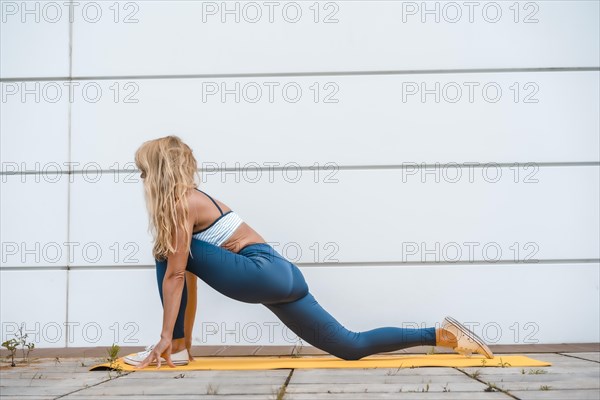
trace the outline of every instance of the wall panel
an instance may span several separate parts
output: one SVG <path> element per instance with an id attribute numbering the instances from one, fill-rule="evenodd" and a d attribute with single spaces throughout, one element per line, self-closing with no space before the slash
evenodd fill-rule
<path id="1" fill-rule="evenodd" d="M 0 194 L 0 208 L 2 247 L 2 258 L 0 262 L 0 267 L 27 267 L 32 266 L 58 268 L 66 266 L 69 259 L 71 248 L 68 242 L 68 179 L 69 175 L 24 175 L 1 175 L 2 180 Z"/>
<path id="2" fill-rule="evenodd" d="M 11 1 L 1 0 L 0 7 L 2 19 L 0 25 L 0 78 L 65 77 L 69 76 L 69 7 L 67 2 L 50 1 L 46 0 L 25 2 L 21 1 Z"/>
<path id="3" fill-rule="evenodd" d="M 447 314 L 466 323 L 487 341 L 494 344 L 510 344 L 584 342 L 596 342 L 599 333 L 597 325 L 599 264 L 558 263 L 534 265 L 495 265 L 409 266 L 301 267 L 312 293 L 322 306 L 350 330 L 359 331 L 384 326 L 438 326 Z M 72 322 L 88 323 L 93 320 L 101 327 L 102 339 L 93 344 L 86 344 L 84 337 L 74 345 L 110 345 L 118 331 L 123 344 L 134 340 L 136 345 L 154 344 L 161 330 L 160 302 L 153 270 L 127 271 L 116 269 L 71 271 L 70 313 Z M 293 345 L 298 343 L 296 336 L 284 326 L 278 318 L 262 305 L 244 303 L 229 299 L 199 280 L 197 313 L 193 335 L 193 345 Z M 114 310 L 91 316 L 88 310 L 97 308 L 99 297 L 105 310 Z M 88 337 L 92 337 L 93 330 L 90 323 Z M 110 286 L 112 294 L 108 296 L 106 286 Z M 124 302 L 124 296 L 132 300 Z"/>
<path id="4" fill-rule="evenodd" d="M 83 167 L 88 163 L 91 168 L 115 169 L 131 167 L 135 151 L 143 141 L 169 134 L 179 134 L 192 148 L 202 167 L 209 169 L 220 167 L 282 166 L 291 162 L 306 166 L 330 163 L 341 165 L 393 165 L 431 163 L 499 162 L 504 163 L 600 161 L 599 121 L 596 113 L 600 106 L 598 72 L 562 72 L 558 73 L 516 73 L 385 76 L 321 77 L 247 79 L 115 80 L 81 82 L 83 87 L 100 88 L 94 102 L 78 97 L 73 106 L 72 159 Z M 461 101 L 451 102 L 458 91 L 453 92 L 453 86 L 462 92 Z M 421 94 L 430 89 L 435 90 L 422 101 Z M 479 88 L 470 95 L 468 87 Z M 409 88 L 418 92 L 409 95 Z M 335 85 L 325 91 L 328 84 Z"/>
<path id="5" fill-rule="evenodd" d="M 161 314 L 142 186 L 133 164 L 134 153 L 143 141 L 169 134 L 179 135 L 191 146 L 203 172 L 201 187 L 233 208 L 284 256 L 299 265 L 317 299 L 350 330 L 415 323 L 432 325 L 448 314 L 468 323 L 491 344 L 598 342 L 600 231 L 600 41 L 599 2 L 588 1 L 482 2 L 469 9 L 465 2 L 344 1 L 276 3 L 271 10 L 265 2 L 140 1 L 130 2 L 1 2 L 0 7 L 0 133 L 1 307 L 2 341 L 23 321 L 40 347 L 154 344 L 160 328 Z M 295 344 L 296 340 L 265 307 L 230 300 L 201 282 L 195 344 Z"/>
<path id="6" fill-rule="evenodd" d="M 57 172 L 67 172 L 69 165 L 69 86 L 67 81 L 18 81 L 18 82 L 1 82 L 0 127 L 0 157 L 2 161 L 2 173 L 20 173 L 28 171 L 46 172 L 51 174 Z"/>
<path id="7" fill-rule="evenodd" d="M 289 259 L 295 262 L 447 262 L 487 260 L 599 259 L 599 167 L 585 167 L 542 167 L 530 178 L 539 182 L 526 183 L 520 178 L 515 182 L 514 170 L 507 168 L 473 169 L 473 183 L 469 183 L 468 171 L 462 171 L 463 177 L 454 183 L 447 179 L 435 180 L 435 175 L 407 175 L 405 170 L 340 170 L 333 178 L 337 183 L 326 183 L 321 176 L 316 182 L 313 171 L 278 171 L 272 183 L 265 174 L 258 180 L 239 179 L 234 175 L 214 175 L 203 187 L 212 195 L 224 201 Z M 71 211 L 71 240 L 78 243 L 94 243 L 94 248 L 102 249 L 102 258 L 96 258 L 97 251 L 87 255 L 76 252 L 74 265 L 137 264 L 125 256 L 130 254 L 141 264 L 152 264 L 150 236 L 145 233 L 147 225 L 141 183 L 123 182 L 125 174 L 116 176 L 122 181 L 116 184 L 112 174 L 92 183 L 83 175 L 77 176 L 72 188 Z"/>
<path id="8" fill-rule="evenodd" d="M 461 17 L 445 7 L 443 2 L 426 2 L 427 9 L 439 8 L 437 23 L 435 14 L 425 15 L 423 2 L 381 1 L 297 2 L 301 15 L 297 17 L 294 9 L 282 11 L 293 2 L 280 2 L 269 18 L 269 8 L 262 2 L 256 2 L 261 16 L 247 6 L 248 2 L 166 2 L 142 1 L 123 11 L 117 20 L 109 2 L 102 5 L 104 17 L 91 24 L 81 17 L 74 21 L 73 75 L 78 76 L 115 76 L 315 72 L 487 68 L 596 67 L 599 63 L 598 49 L 599 41 L 598 3 L 585 1 L 553 1 L 535 2 L 527 9 L 521 2 L 518 13 L 508 8 L 514 3 L 504 2 L 482 3 L 469 14 L 469 8 L 459 1 Z M 319 15 L 315 22 L 314 4 L 319 4 Z M 328 15 L 330 23 L 324 22 Z"/>
<path id="9" fill-rule="evenodd" d="M 23 327 L 23 334 L 28 334 L 27 341 L 35 344 L 35 348 L 54 347 L 62 348 L 68 345 L 68 334 L 69 326 L 64 324 L 67 320 L 66 314 L 67 294 L 67 270 L 0 270 L 0 285 L 2 296 L 0 304 L 0 312 L 2 329 L 1 336 L 2 342 L 13 338 L 19 327 Z"/>

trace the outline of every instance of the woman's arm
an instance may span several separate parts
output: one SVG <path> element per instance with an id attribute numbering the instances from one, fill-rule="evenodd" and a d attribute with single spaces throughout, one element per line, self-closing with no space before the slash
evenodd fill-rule
<path id="1" fill-rule="evenodd" d="M 188 351 L 190 361 L 194 361 L 191 354 L 192 338 L 192 333 L 196 314 L 197 304 L 197 276 L 190 272 L 186 272 L 187 296 L 187 303 L 185 313 L 184 324 L 185 344 Z"/>
<path id="2" fill-rule="evenodd" d="M 175 367 L 170 357 L 172 345 L 172 337 L 174 327 L 179 310 L 186 276 L 186 270 L 193 227 L 193 223 L 190 217 L 186 223 L 188 230 L 187 235 L 184 230 L 179 228 L 173 233 L 172 240 L 175 251 L 167 257 L 167 268 L 162 286 L 163 292 L 163 324 L 159 342 L 148 356 L 137 368 L 143 368 L 156 359 L 158 369 L 161 365 L 160 357 L 163 356 L 169 366 Z"/>
<path id="3" fill-rule="evenodd" d="M 180 227 L 173 235 L 173 244 L 176 249 L 168 258 L 167 263 L 167 268 L 163 282 L 163 298 L 164 302 L 163 323 L 161 338 L 172 340 L 172 336 L 174 327 L 179 310 L 186 276 L 186 269 L 191 241 L 193 226 L 189 221 L 186 222 L 189 231 L 187 235 Z"/>

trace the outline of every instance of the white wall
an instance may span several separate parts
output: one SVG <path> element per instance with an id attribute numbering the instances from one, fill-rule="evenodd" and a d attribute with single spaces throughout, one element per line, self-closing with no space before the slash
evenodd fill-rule
<path id="1" fill-rule="evenodd" d="M 317 300 L 351 330 L 365 330 L 380 326 L 431 326 L 450 314 L 470 325 L 490 343 L 600 342 L 600 237 L 599 2 L 577 1 L 500 2 L 481 2 L 471 11 L 462 3 L 428 2 L 432 14 L 423 13 L 422 2 L 364 1 L 310 2 L 278 2 L 272 11 L 262 2 L 226 2 L 231 13 L 222 13 L 222 2 L 119 2 L 84 2 L 74 7 L 72 23 L 62 2 L 22 2 L 1 1 L 1 243 L 1 340 L 6 340 L 21 322 L 39 347 L 152 344 L 159 335 L 161 315 L 141 183 L 133 168 L 133 153 L 144 140 L 175 133 L 191 145 L 202 167 L 204 189 L 233 208 L 282 253 L 300 266 Z M 266 307 L 231 301 L 200 281 L 195 344 L 294 344 L 295 338 Z M 252 23 L 258 9 L 263 17 Z"/>

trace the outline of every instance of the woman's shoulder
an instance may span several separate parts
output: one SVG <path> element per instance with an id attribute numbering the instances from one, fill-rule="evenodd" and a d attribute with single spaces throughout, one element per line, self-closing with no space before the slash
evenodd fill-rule
<path id="1" fill-rule="evenodd" d="M 192 188 L 188 193 L 188 203 L 189 207 L 194 207 L 200 211 L 209 211 L 212 209 L 216 210 L 219 213 L 225 213 L 232 210 L 226 204 L 216 198 L 205 191 L 201 190 L 197 188 Z"/>

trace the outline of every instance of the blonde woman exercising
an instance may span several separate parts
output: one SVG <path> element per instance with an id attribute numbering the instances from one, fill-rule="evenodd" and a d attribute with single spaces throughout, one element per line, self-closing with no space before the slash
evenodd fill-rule
<path id="1" fill-rule="evenodd" d="M 493 354 L 483 341 L 453 318 L 447 316 L 439 328 L 416 328 L 383 327 L 361 332 L 350 331 L 343 326 L 319 304 L 311 293 L 303 275 L 298 267 L 280 255 L 264 239 L 225 204 L 199 189 L 196 182 L 197 164 L 191 149 L 175 135 L 144 142 L 135 154 L 135 162 L 141 173 L 151 228 L 154 238 L 153 254 L 156 264 L 157 282 L 163 309 L 162 329 L 158 343 L 141 352 L 126 357 L 125 362 L 142 368 L 148 365 L 184 365 L 194 358 L 190 355 L 192 328 L 196 311 L 197 277 L 225 296 L 247 303 L 262 304 L 270 310 L 296 335 L 315 347 L 344 360 L 357 360 L 369 355 L 421 345 L 448 347 L 465 354 L 479 353 L 493 359 Z"/>

